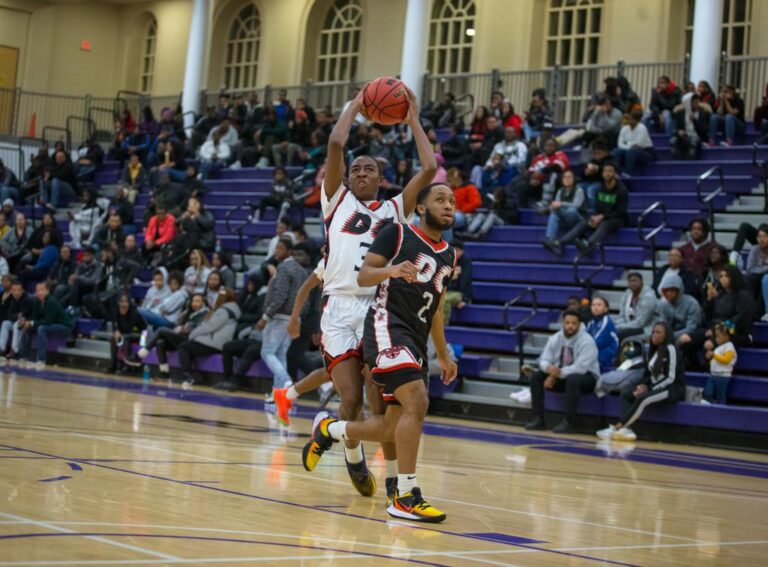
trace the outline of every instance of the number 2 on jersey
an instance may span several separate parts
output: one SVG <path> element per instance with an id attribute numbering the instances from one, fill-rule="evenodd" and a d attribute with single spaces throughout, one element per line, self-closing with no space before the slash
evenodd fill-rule
<path id="1" fill-rule="evenodd" d="M 434 295 L 430 292 L 423 292 L 423 298 L 427 303 L 421 308 L 417 314 L 417 316 L 423 323 L 427 323 L 426 313 L 430 308 L 434 300 Z"/>

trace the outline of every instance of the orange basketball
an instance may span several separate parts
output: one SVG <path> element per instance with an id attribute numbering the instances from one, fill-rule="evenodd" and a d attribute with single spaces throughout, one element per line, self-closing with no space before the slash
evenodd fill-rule
<path id="1" fill-rule="evenodd" d="M 409 106 L 404 83 L 394 77 L 380 77 L 367 84 L 363 94 L 363 102 L 366 115 L 374 122 L 385 125 L 391 125 L 401 123 L 406 119 Z"/>

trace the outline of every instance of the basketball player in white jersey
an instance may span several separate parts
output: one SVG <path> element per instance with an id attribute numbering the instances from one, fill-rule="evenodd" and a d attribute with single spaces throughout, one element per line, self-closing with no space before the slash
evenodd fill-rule
<path id="1" fill-rule="evenodd" d="M 374 300 L 376 286 L 363 288 L 357 285 L 358 272 L 375 237 L 388 223 L 405 223 L 414 210 L 420 189 L 430 184 L 437 170 L 437 162 L 431 145 L 419 121 L 419 108 L 415 95 L 407 89 L 409 109 L 405 122 L 411 128 L 422 168 L 410 181 L 400 195 L 385 201 L 376 201 L 383 175 L 376 158 L 365 155 L 357 157 L 350 165 L 345 185 L 344 180 L 344 148 L 357 113 L 364 113 L 363 89 L 342 113 L 329 138 L 326 172 L 321 191 L 321 202 L 327 236 L 326 263 L 323 288 L 322 345 L 325 362 L 341 401 L 339 412 L 341 420 L 362 420 L 363 388 L 368 387 L 368 399 L 375 414 L 383 414 L 386 408 L 376 387 L 364 378 L 361 346 L 366 315 Z M 355 488 L 364 496 L 373 496 L 376 491 L 375 479 L 368 470 L 361 444 L 355 440 L 345 443 L 345 456 L 349 475 Z M 385 458 L 388 495 L 394 494 L 397 476 L 397 463 L 394 443 L 382 444 Z"/>

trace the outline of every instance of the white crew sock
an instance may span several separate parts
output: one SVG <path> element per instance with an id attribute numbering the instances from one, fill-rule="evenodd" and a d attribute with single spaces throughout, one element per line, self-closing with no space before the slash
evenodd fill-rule
<path id="1" fill-rule="evenodd" d="M 334 440 L 338 441 L 347 440 L 346 433 L 347 421 L 337 421 L 332 423 L 328 427 L 328 431 L 330 435 Z"/>
<path id="2" fill-rule="evenodd" d="M 291 385 L 288 389 L 286 393 L 286 398 L 289 400 L 294 400 L 298 398 L 300 394 L 296 391 L 295 385 Z"/>
<path id="3" fill-rule="evenodd" d="M 418 486 L 415 473 L 411 474 L 398 474 L 398 492 L 400 495 L 404 495 L 412 491 L 412 489 Z"/>
<path id="4" fill-rule="evenodd" d="M 398 473 L 397 460 L 385 460 L 385 464 L 386 478 L 398 478 Z"/>
<path id="5" fill-rule="evenodd" d="M 169 373 L 169 364 L 165 363 L 166 364 L 159 364 L 159 368 L 160 372 L 165 373 Z"/>
<path id="6" fill-rule="evenodd" d="M 346 459 L 349 463 L 354 464 L 360 463 L 364 460 L 364 456 L 361 443 L 358 446 L 352 449 L 345 447 L 345 453 Z"/>

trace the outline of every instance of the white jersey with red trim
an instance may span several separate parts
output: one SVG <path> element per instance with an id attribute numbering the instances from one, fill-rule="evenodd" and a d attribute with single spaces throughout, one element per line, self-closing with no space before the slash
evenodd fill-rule
<path id="1" fill-rule="evenodd" d="M 343 186 L 339 188 L 332 198 L 328 199 L 323 185 L 321 189 L 321 203 L 326 232 L 326 261 L 323 290 L 324 295 L 374 296 L 376 290 L 375 286 L 362 288 L 357 284 L 357 277 L 365 256 L 378 233 L 386 226 L 394 222 L 406 224 L 401 194 L 389 200 L 365 202 L 358 200 L 349 189 Z"/>

